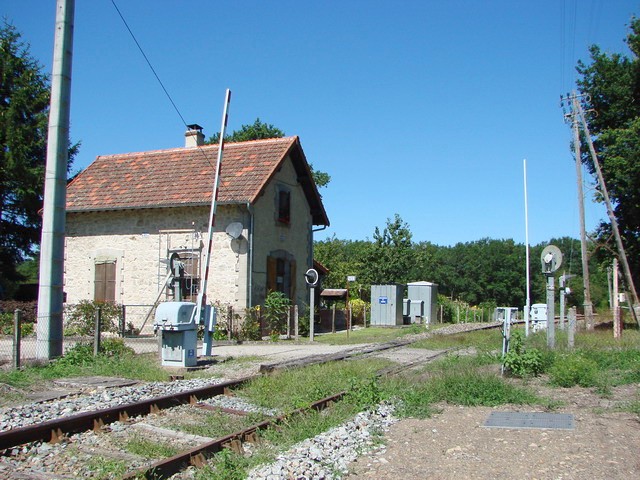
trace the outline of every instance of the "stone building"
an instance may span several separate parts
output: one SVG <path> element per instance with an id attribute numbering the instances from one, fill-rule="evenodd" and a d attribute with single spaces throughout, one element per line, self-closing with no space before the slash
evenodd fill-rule
<path id="1" fill-rule="evenodd" d="M 68 185 L 67 192 L 65 263 L 65 288 L 67 303 L 72 304 L 82 300 L 106 300 L 128 305 L 148 305 L 174 297 L 173 290 L 165 286 L 171 255 L 183 262 L 186 300 L 195 299 L 202 280 L 215 167 L 218 145 L 204 145 L 200 127 L 193 125 L 186 135 L 186 146 L 182 148 L 113 155 L 100 156 Z M 207 292 L 208 301 L 232 306 L 238 310 L 261 304 L 269 291 L 282 291 L 299 306 L 309 303 L 303 273 L 313 266 L 313 231 L 315 226 L 326 227 L 329 221 L 298 137 L 290 137 L 225 144 L 221 172 Z"/>

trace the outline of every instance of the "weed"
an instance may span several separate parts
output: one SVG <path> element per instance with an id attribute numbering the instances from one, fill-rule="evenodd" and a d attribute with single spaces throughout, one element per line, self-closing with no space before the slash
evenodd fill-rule
<path id="1" fill-rule="evenodd" d="M 495 406 L 508 403 L 515 404 L 531 404 L 536 403 L 540 400 L 531 393 L 523 389 L 507 383 L 502 379 L 493 374 L 474 371 L 465 371 L 461 372 L 451 372 L 440 377 L 432 379 L 431 383 L 437 399 L 450 403 L 469 406 Z"/>
<path id="2" fill-rule="evenodd" d="M 245 479 L 250 465 L 249 460 L 227 449 L 223 449 L 221 452 L 217 453 L 206 467 L 196 472 L 195 478 L 204 480 L 213 478 L 221 480 L 241 480 Z"/>
<path id="3" fill-rule="evenodd" d="M 134 436 L 127 441 L 124 448 L 131 453 L 148 459 L 165 458 L 170 457 L 178 453 L 178 449 L 165 443 L 154 442 L 139 436 Z"/>
<path id="4" fill-rule="evenodd" d="M 89 459 L 88 466 L 92 473 L 92 478 L 99 479 L 121 478 L 125 474 L 127 473 L 129 467 L 125 461 L 109 459 L 99 456 L 94 456 Z"/>
<path id="5" fill-rule="evenodd" d="M 623 406 L 623 410 L 635 414 L 640 418 L 640 400 L 636 400 L 629 403 L 624 407 Z"/>
<path id="6" fill-rule="evenodd" d="M 264 303 L 264 316 L 272 333 L 272 338 L 274 334 L 286 333 L 286 326 L 287 313 L 291 305 L 291 301 L 284 293 L 276 291 L 271 291 L 267 296 Z"/>
<path id="7" fill-rule="evenodd" d="M 510 348 L 504 357 L 503 363 L 510 373 L 517 377 L 538 376 L 543 370 L 542 354 L 538 349 L 532 348 L 526 349 L 524 343 L 524 337 L 521 331 L 517 330 L 512 333 L 510 340 Z"/>
<path id="8" fill-rule="evenodd" d="M 597 363 L 576 353 L 560 356 L 549 371 L 551 384 L 556 386 L 568 388 L 577 385 L 584 387 L 592 387 L 598 385 L 598 367 Z"/>
<path id="9" fill-rule="evenodd" d="M 346 401 L 356 406 L 362 410 L 377 404 L 382 400 L 382 392 L 377 377 L 372 375 L 370 377 L 362 379 L 352 379 L 347 395 Z"/>

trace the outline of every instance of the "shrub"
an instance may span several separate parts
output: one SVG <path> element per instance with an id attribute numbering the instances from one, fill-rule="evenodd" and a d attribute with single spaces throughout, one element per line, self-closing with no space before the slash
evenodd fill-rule
<path id="1" fill-rule="evenodd" d="M 13 335 L 14 331 L 14 314 L 8 312 L 6 313 L 0 313 L 0 335 Z M 25 337 L 33 334 L 35 329 L 35 323 L 24 322 L 24 316 L 21 326 L 21 337 Z"/>
<path id="2" fill-rule="evenodd" d="M 524 377 L 532 375 L 537 377 L 543 370 L 543 360 L 541 352 L 535 348 L 525 349 L 523 335 L 521 331 L 515 331 L 511 333 L 510 344 L 510 348 L 503 360 L 504 365 L 512 375 L 519 377 Z"/>
<path id="3" fill-rule="evenodd" d="M 118 304 L 110 302 L 102 302 L 83 300 L 77 304 L 68 306 L 66 312 L 66 316 L 65 335 L 76 335 L 85 336 L 94 334 L 95 316 L 97 309 L 101 307 L 101 326 L 102 332 L 117 332 L 122 307 Z"/>
<path id="4" fill-rule="evenodd" d="M 261 331 L 257 307 L 252 307 L 254 308 L 247 309 L 245 317 L 243 321 L 240 329 L 238 333 L 238 340 L 242 341 L 245 340 L 261 340 Z"/>
<path id="5" fill-rule="evenodd" d="M 264 316 L 267 322 L 270 332 L 277 334 L 284 333 L 286 330 L 286 326 L 287 314 L 291 305 L 291 301 L 284 293 L 280 292 L 272 291 L 267 296 L 264 303 Z"/>
<path id="6" fill-rule="evenodd" d="M 551 384 L 562 387 L 571 387 L 577 385 L 583 387 L 590 387 L 597 386 L 599 377 L 597 363 L 589 359 L 584 357 L 578 353 L 561 356 L 554 364 L 549 371 Z"/>
<path id="7" fill-rule="evenodd" d="M 121 357 L 127 355 L 134 355 L 135 351 L 130 347 L 125 344 L 123 339 L 119 338 L 109 338 L 102 340 L 100 347 L 100 354 L 105 356 L 112 357 Z"/>
<path id="8" fill-rule="evenodd" d="M 363 300 L 356 298 L 351 299 L 349 303 L 351 308 L 353 320 L 360 319 L 365 323 L 365 311 L 369 304 Z"/>

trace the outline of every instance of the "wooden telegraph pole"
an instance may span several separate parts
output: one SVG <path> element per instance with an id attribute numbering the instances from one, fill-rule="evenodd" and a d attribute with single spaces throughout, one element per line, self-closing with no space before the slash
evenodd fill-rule
<path id="1" fill-rule="evenodd" d="M 574 142 L 576 170 L 580 227 L 581 249 L 584 295 L 584 313 L 586 326 L 587 330 L 592 330 L 594 327 L 593 310 L 590 292 L 590 282 L 586 236 L 583 186 L 582 173 L 582 167 L 580 149 L 580 141 L 577 115 L 579 103 L 574 91 L 572 98 L 572 123 Z"/>
<path id="2" fill-rule="evenodd" d="M 640 306 L 640 301 L 634 283 L 622 241 L 617 221 L 615 217 L 608 192 L 601 169 L 591 138 L 587 123 L 581 106 L 574 93 L 573 102 L 581 120 L 584 132 L 589 148 L 590 153 L 598 179 L 600 190 L 606 205 L 608 215 L 614 235 L 618 252 L 619 261 L 620 261 L 628 288 L 632 296 L 632 304 L 630 310 L 632 315 L 640 327 L 640 320 L 637 310 Z"/>

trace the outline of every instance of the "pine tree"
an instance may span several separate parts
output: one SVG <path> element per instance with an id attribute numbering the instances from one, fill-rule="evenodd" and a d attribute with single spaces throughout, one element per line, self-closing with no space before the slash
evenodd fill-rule
<path id="1" fill-rule="evenodd" d="M 43 184 L 46 155 L 46 140 L 50 91 L 48 77 L 42 70 L 42 66 L 31 56 L 28 45 L 22 42 L 20 34 L 14 26 L 5 21 L 0 30 L 0 241 L 0 296 L 8 294 L 20 276 L 16 269 L 17 265 L 32 253 L 40 238 L 41 219 L 38 212 L 42 205 Z"/>

